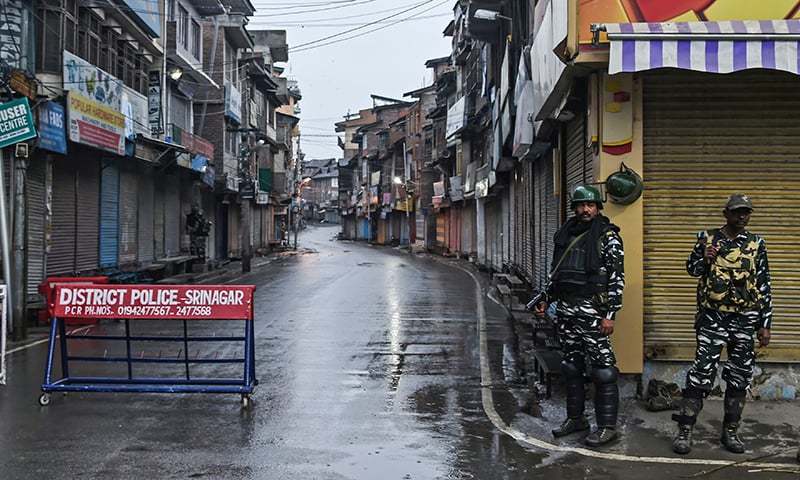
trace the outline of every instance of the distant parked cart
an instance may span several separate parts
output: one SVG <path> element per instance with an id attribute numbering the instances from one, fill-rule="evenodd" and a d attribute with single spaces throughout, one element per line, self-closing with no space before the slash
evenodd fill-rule
<path id="1" fill-rule="evenodd" d="M 253 303 L 254 286 L 146 285 L 123 285 L 59 284 L 54 291 L 48 354 L 39 403 L 43 406 L 50 404 L 52 392 L 200 393 L 240 394 L 243 407 L 248 407 L 257 381 L 255 374 Z M 70 318 L 118 319 L 121 323 L 102 326 L 97 331 L 68 333 L 65 324 Z M 60 358 L 61 378 L 53 379 L 57 357 Z"/>

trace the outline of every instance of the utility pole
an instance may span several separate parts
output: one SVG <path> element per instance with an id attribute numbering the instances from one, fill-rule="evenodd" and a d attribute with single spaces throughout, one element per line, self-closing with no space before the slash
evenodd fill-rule
<path id="1" fill-rule="evenodd" d="M 0 178 L 0 240 L 2 243 L 2 256 L 3 276 L 6 287 L 6 305 L 9 311 L 14 311 L 14 305 L 13 301 L 15 297 L 14 293 L 17 288 L 16 282 L 12 279 L 11 270 L 11 246 L 7 211 L 8 209 L 6 188 L 4 179 Z M 4 164 L 6 160 L 6 154 L 0 149 L 0 173 L 4 172 Z M 13 332 L 13 321 L 12 324 L 11 322 Z"/>
<path id="2" fill-rule="evenodd" d="M 13 241 L 14 282 L 16 286 L 13 292 L 13 332 L 15 340 L 22 340 L 26 337 L 25 320 L 26 301 L 25 297 L 26 285 L 25 277 L 26 265 L 26 213 L 27 203 L 25 193 L 28 159 L 16 157 L 14 164 L 15 169 L 12 173 L 15 185 L 14 190 Z"/>

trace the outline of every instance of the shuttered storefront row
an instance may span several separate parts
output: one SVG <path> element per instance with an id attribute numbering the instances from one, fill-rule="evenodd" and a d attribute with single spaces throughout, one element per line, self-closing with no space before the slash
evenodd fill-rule
<path id="1" fill-rule="evenodd" d="M 68 158 L 54 160 L 52 167 L 53 177 L 52 196 L 52 205 L 50 249 L 48 254 L 47 269 L 47 275 L 54 275 L 74 272 L 75 266 L 76 224 L 75 214 L 76 198 L 76 175 L 74 161 Z"/>
<path id="2" fill-rule="evenodd" d="M 536 252 L 534 264 L 534 287 L 538 289 L 545 288 L 552 260 L 553 250 L 553 237 L 559 226 L 560 212 L 559 200 L 554 194 L 553 154 L 549 153 L 535 161 L 534 168 L 534 248 Z"/>
<path id="3" fill-rule="evenodd" d="M 164 234 L 165 256 L 170 257 L 180 255 L 181 225 L 181 206 L 179 192 L 180 188 L 179 177 L 175 174 L 165 176 L 164 189 Z"/>
<path id="4" fill-rule="evenodd" d="M 688 359 L 693 355 L 696 281 L 685 272 L 685 263 L 698 231 L 723 225 L 722 209 L 729 194 L 739 192 L 751 195 L 755 208 L 749 230 L 765 237 L 771 268 L 775 313 L 770 348 L 759 350 L 765 360 L 796 361 L 800 352 L 800 276 L 798 242 L 800 230 L 800 81 L 797 77 L 776 72 L 745 73 L 721 76 L 683 72 L 672 74 L 657 74 L 644 76 L 644 200 L 645 350 L 651 359 Z"/>

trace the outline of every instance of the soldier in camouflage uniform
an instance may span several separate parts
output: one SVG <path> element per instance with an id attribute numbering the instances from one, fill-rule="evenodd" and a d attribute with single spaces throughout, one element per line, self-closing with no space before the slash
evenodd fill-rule
<path id="1" fill-rule="evenodd" d="M 555 302 L 559 334 L 563 349 L 562 371 L 565 377 L 567 394 L 566 402 L 567 417 L 561 426 L 553 431 L 553 436 L 560 437 L 576 432 L 589 430 L 590 426 L 584 414 L 584 375 L 588 364 L 595 387 L 595 412 L 598 429 L 584 439 L 588 446 L 600 446 L 618 438 L 616 429 L 619 399 L 616 360 L 609 338 L 613 332 L 615 314 L 622 306 L 622 296 L 624 285 L 624 254 L 619 229 L 600 213 L 603 203 L 599 191 L 592 186 L 579 186 L 574 193 L 570 204 L 576 215 L 566 222 L 555 235 L 555 249 L 548 288 L 529 304 L 538 316 L 542 316 L 550 303 Z"/>
<path id="2" fill-rule="evenodd" d="M 727 223 L 722 228 L 701 232 L 687 262 L 687 273 L 699 278 L 697 295 L 698 309 L 695 325 L 697 344 L 695 360 L 687 375 L 680 414 L 672 416 L 680 428 L 673 442 L 673 449 L 676 453 L 685 454 L 691 451 L 693 427 L 706 397 L 713 387 L 722 350 L 727 345 L 728 359 L 721 376 L 726 382 L 723 429 L 720 441 L 726 449 L 734 453 L 743 453 L 746 449 L 737 434 L 747 390 L 751 383 L 755 359 L 754 336 L 757 330 L 761 346 L 769 344 L 772 313 L 770 278 L 765 242 L 762 238 L 746 230 L 753 208 L 751 200 L 745 195 L 733 194 L 729 199 L 723 212 Z"/>

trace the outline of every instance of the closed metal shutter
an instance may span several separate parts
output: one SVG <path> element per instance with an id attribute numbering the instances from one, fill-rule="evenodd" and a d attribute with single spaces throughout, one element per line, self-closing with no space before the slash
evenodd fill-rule
<path id="1" fill-rule="evenodd" d="M 443 247 L 447 247 L 447 234 L 448 214 L 446 209 L 444 212 L 439 212 L 436 216 L 436 242 L 437 246 Z"/>
<path id="2" fill-rule="evenodd" d="M 113 163 L 107 161 L 103 163 L 101 186 L 100 227 L 100 266 L 105 268 L 118 266 L 119 244 L 119 190 L 120 176 L 118 167 Z"/>
<path id="3" fill-rule="evenodd" d="M 160 178 L 156 180 L 157 184 L 155 189 L 153 211 L 154 218 L 153 227 L 153 236 L 154 254 L 156 259 L 164 258 L 166 256 L 165 241 L 165 229 L 164 225 L 165 215 L 165 203 L 166 199 L 165 190 L 165 182 Z"/>
<path id="4" fill-rule="evenodd" d="M 523 162 L 523 174 L 521 179 L 522 191 L 520 200 L 522 205 L 522 224 L 524 228 L 522 235 L 522 243 L 524 272 L 529 282 L 533 285 L 535 276 L 534 269 L 534 259 L 536 248 L 534 240 L 534 226 L 535 222 L 534 211 L 533 185 L 535 180 L 533 172 L 534 168 L 532 162 Z"/>
<path id="5" fill-rule="evenodd" d="M 97 270 L 99 263 L 99 229 L 100 203 L 99 199 L 100 191 L 100 162 L 88 155 L 82 156 L 77 159 L 78 171 L 77 189 L 76 193 L 77 201 L 76 219 L 77 223 L 76 270 L 82 272 Z"/>
<path id="6" fill-rule="evenodd" d="M 552 154 L 548 154 L 534 162 L 534 192 L 535 224 L 534 239 L 536 252 L 534 269 L 535 287 L 539 289 L 545 289 L 554 250 L 553 238 L 559 226 L 560 210 L 558 199 L 554 194 L 554 182 Z"/>
<path id="7" fill-rule="evenodd" d="M 47 215 L 46 194 L 46 182 L 48 158 L 42 155 L 31 160 L 28 166 L 26 191 L 27 203 L 27 293 L 29 300 L 38 299 L 37 287 L 44 280 L 45 266 L 45 224 Z"/>
<path id="8" fill-rule="evenodd" d="M 144 266 L 153 262 L 154 258 L 154 211 L 155 189 L 153 174 L 147 173 L 143 173 L 138 178 L 138 227 L 137 232 L 138 262 Z"/>
<path id="9" fill-rule="evenodd" d="M 468 255 L 474 254 L 476 250 L 474 239 L 475 229 L 475 203 L 472 201 L 468 201 L 462 210 L 461 233 L 461 246 L 462 252 Z"/>
<path id="10" fill-rule="evenodd" d="M 566 194 L 562 195 L 568 217 L 572 215 L 572 211 L 569 207 L 570 196 L 576 187 L 582 184 L 593 182 L 593 153 L 589 144 L 586 138 L 586 122 L 585 117 L 577 117 L 566 126 L 566 160 L 565 164 L 566 178 Z"/>
<path id="11" fill-rule="evenodd" d="M 512 223 L 510 217 L 512 212 L 510 198 L 511 189 L 508 188 L 502 191 L 501 213 L 500 220 L 500 230 L 502 233 L 502 261 L 501 266 L 511 263 L 511 250 L 513 245 L 512 234 L 513 236 Z"/>
<path id="12" fill-rule="evenodd" d="M 165 187 L 164 210 L 164 218 L 165 256 L 170 257 L 179 255 L 181 234 L 180 229 L 181 221 L 180 217 L 181 211 L 179 192 L 179 178 L 175 175 L 171 175 L 166 177 Z"/>
<path id="13" fill-rule="evenodd" d="M 448 246 L 451 253 L 458 253 L 461 249 L 460 239 L 461 231 L 461 209 L 457 207 L 453 207 L 449 209 L 449 220 L 448 233 L 449 231 Z"/>
<path id="14" fill-rule="evenodd" d="M 800 124 L 797 113 L 800 109 L 800 81 L 797 77 L 776 72 L 761 72 L 717 76 L 691 73 L 649 75 L 644 78 L 644 176 L 646 185 L 644 199 L 644 330 L 646 354 L 655 359 L 687 359 L 693 357 L 695 340 L 693 325 L 696 306 L 696 282 L 685 272 L 685 262 L 699 231 L 722 226 L 724 222 L 721 212 L 728 195 L 734 192 L 748 193 L 752 198 L 755 208 L 749 230 L 765 238 L 769 254 L 774 302 L 773 336 L 769 348 L 759 351 L 760 358 L 776 361 L 797 361 L 800 350 L 800 271 L 797 267 L 797 240 L 800 236 Z"/>
<path id="15" fill-rule="evenodd" d="M 138 251 L 138 233 L 137 231 L 138 217 L 137 213 L 138 209 L 138 173 L 131 171 L 122 171 L 120 174 L 120 212 L 119 219 L 120 227 L 119 258 L 120 264 L 131 264 L 136 262 Z"/>
<path id="16" fill-rule="evenodd" d="M 76 222 L 76 179 L 75 162 L 69 158 L 57 158 L 53 163 L 52 172 L 52 202 L 50 244 L 46 271 L 48 275 L 55 275 L 75 272 Z"/>

